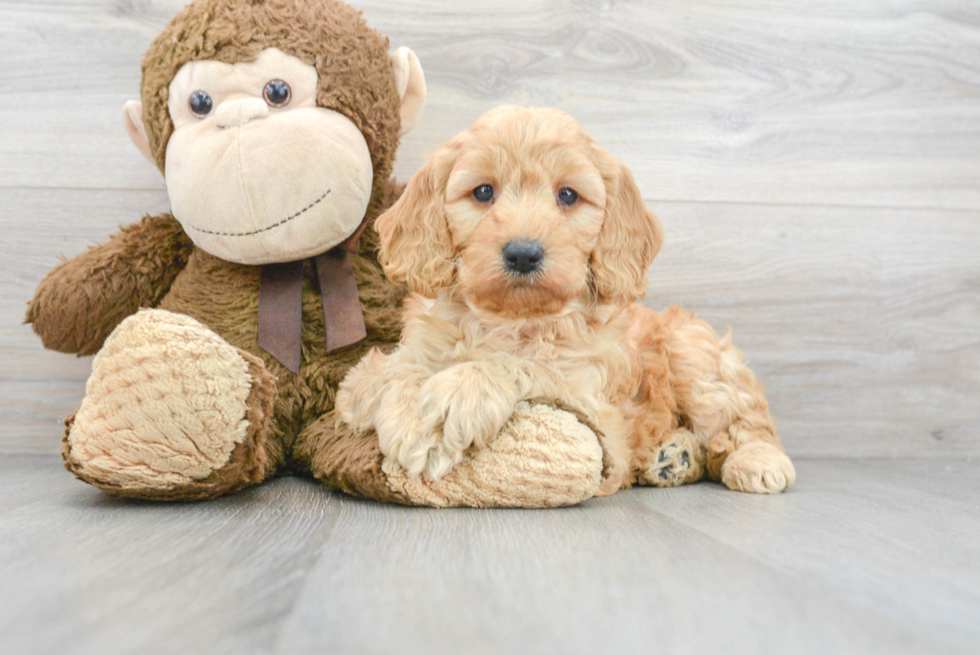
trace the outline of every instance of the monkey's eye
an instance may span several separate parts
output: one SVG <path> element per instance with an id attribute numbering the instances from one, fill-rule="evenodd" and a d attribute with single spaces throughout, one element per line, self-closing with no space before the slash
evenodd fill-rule
<path id="1" fill-rule="evenodd" d="M 291 91 L 289 85 L 284 81 L 280 79 L 275 79 L 270 81 L 265 85 L 263 93 L 264 99 L 270 106 L 277 107 L 281 107 L 287 104 L 291 97 Z"/>
<path id="2" fill-rule="evenodd" d="M 204 118 L 212 111 L 213 105 L 213 101 L 208 93 L 202 90 L 197 90 L 192 93 L 189 99 L 189 104 L 190 110 L 197 118 Z"/>
<path id="3" fill-rule="evenodd" d="M 484 184 L 474 189 L 472 193 L 474 199 L 481 203 L 486 203 L 492 201 L 494 197 L 494 189 L 492 185 Z"/>
<path id="4" fill-rule="evenodd" d="M 579 198 L 578 194 L 573 189 L 566 187 L 559 188 L 557 195 L 557 201 L 561 206 L 569 207 L 575 204 Z"/>

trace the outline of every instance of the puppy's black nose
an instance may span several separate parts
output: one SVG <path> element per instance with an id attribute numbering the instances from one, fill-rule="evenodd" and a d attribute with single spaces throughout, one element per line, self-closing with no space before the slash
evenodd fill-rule
<path id="1" fill-rule="evenodd" d="M 502 252 L 505 265 L 508 270 L 520 274 L 528 274 L 538 271 L 541 267 L 545 252 L 541 244 L 533 240 L 519 240 L 510 242 L 504 247 Z"/>

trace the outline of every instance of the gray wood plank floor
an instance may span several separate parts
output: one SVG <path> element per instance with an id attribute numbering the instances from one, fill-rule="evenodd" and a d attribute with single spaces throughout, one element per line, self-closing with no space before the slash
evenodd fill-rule
<path id="1" fill-rule="evenodd" d="M 671 490 L 637 489 L 563 510 L 529 511 L 430 510 L 384 506 L 332 493 L 304 480 L 285 477 L 228 499 L 189 505 L 157 505 L 114 499 L 70 478 L 50 456 L 8 455 L 0 459 L 0 652 L 34 654 L 121 653 L 571 653 L 655 652 L 666 653 L 976 653 L 980 642 L 980 464 L 975 460 L 810 460 L 799 462 L 800 483 L 789 494 L 773 498 L 737 494 L 709 482 Z"/>

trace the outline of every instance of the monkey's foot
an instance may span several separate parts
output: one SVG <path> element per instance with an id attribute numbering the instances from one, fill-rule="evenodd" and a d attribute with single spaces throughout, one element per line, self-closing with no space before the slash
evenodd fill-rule
<path id="1" fill-rule="evenodd" d="M 548 405 L 521 402 L 500 432 L 488 441 L 484 448 L 469 448 L 461 462 L 442 478 L 434 481 L 423 476 L 409 477 L 396 460 L 386 458 L 381 466 L 392 490 L 408 498 L 412 504 L 446 507 L 450 506 L 543 508 L 574 505 L 599 493 L 603 469 L 603 452 L 596 434 L 571 413 Z"/>
<path id="2" fill-rule="evenodd" d="M 721 468 L 721 480 L 729 489 L 746 492 L 771 494 L 785 491 L 795 482 L 796 476 L 794 466 L 786 454 L 779 447 L 764 441 L 752 441 L 740 445 L 727 456 Z"/>
<path id="3" fill-rule="evenodd" d="M 62 452 L 67 469 L 83 480 L 116 495 L 159 500 L 189 500 L 211 497 L 238 490 L 267 476 L 274 465 L 268 448 L 276 380 L 259 359 L 234 347 L 191 317 L 161 310 L 144 310 L 124 320 L 111 334 L 96 357 L 81 407 L 66 420 L 66 433 Z"/>
<path id="4" fill-rule="evenodd" d="M 704 476 L 706 453 L 689 430 L 681 429 L 671 434 L 658 446 L 645 471 L 639 475 L 639 483 L 661 487 L 671 487 L 697 481 Z"/>

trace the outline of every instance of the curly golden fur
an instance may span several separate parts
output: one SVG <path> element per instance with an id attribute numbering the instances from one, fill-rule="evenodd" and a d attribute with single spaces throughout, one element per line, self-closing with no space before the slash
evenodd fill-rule
<path id="1" fill-rule="evenodd" d="M 357 432 L 376 430 L 382 451 L 409 471 L 438 479 L 459 463 L 468 447 L 480 448 L 501 429 L 520 400 L 547 398 L 574 409 L 597 427 L 606 458 L 602 493 L 607 494 L 636 482 L 666 486 L 696 480 L 706 473 L 736 489 L 761 492 L 783 491 L 796 476 L 779 443 L 762 389 L 727 338 L 721 341 L 708 325 L 676 307 L 660 315 L 633 302 L 644 294 L 647 270 L 664 240 L 659 222 L 645 204 L 629 170 L 600 148 L 569 115 L 554 109 L 502 107 L 487 113 L 438 152 L 413 178 L 401 199 L 376 221 L 386 275 L 407 284 L 416 293 L 406 301 L 405 327 L 399 349 L 388 355 L 374 349 L 349 374 L 338 391 L 337 412 Z M 507 264 L 507 245 L 517 242 L 538 244 L 541 256 L 536 268 L 522 272 Z M 492 200 L 478 197 L 477 189 L 493 188 Z M 573 202 L 562 201 L 561 189 L 574 190 Z"/>

